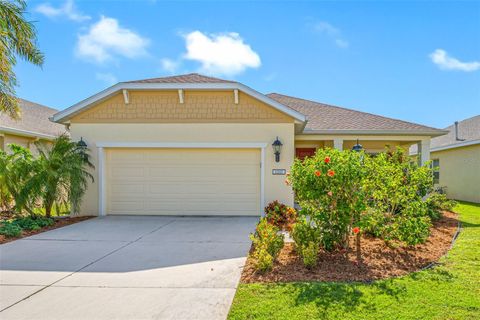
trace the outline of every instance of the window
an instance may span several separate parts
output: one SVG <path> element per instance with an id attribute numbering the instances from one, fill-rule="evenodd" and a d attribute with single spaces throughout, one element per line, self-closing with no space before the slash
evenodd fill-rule
<path id="1" fill-rule="evenodd" d="M 434 184 L 438 184 L 439 183 L 440 173 L 439 166 L 440 168 L 440 163 L 439 159 L 433 159 L 432 164 L 433 176 Z"/>

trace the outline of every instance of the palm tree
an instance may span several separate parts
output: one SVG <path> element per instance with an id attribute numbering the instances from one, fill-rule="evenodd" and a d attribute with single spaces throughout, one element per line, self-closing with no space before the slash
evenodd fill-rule
<path id="1" fill-rule="evenodd" d="M 26 182 L 32 177 L 33 157 L 30 150 L 15 144 L 11 144 L 9 147 L 11 152 L 8 153 L 0 150 L 0 197 L 2 209 L 7 211 L 14 208 L 17 213 L 21 213 L 24 210 L 33 215 L 34 197 L 23 193 L 23 188 Z"/>
<path id="2" fill-rule="evenodd" d="M 87 188 L 88 179 L 93 182 L 93 177 L 87 169 L 95 167 L 90 161 L 90 157 L 86 148 L 70 140 L 68 136 L 62 135 L 55 139 L 54 143 L 50 146 L 39 143 L 35 143 L 39 153 L 38 158 L 34 162 L 33 175 L 31 179 L 27 182 L 23 191 L 25 196 L 35 194 L 42 203 L 47 217 L 51 216 L 52 208 L 58 208 L 65 207 L 71 204 L 73 212 L 78 212 L 82 198 Z"/>
<path id="3" fill-rule="evenodd" d="M 4 0 L 0 0 L 0 112 L 4 112 L 14 119 L 20 117 L 18 103 L 15 94 L 15 87 L 17 84 L 16 76 L 13 69 L 17 62 L 16 56 L 36 65 L 41 66 L 44 61 L 44 57 L 37 47 L 36 42 L 37 38 L 35 28 L 31 22 L 27 21 L 24 17 L 26 6 L 25 0 L 14 0 L 8 1 Z"/>

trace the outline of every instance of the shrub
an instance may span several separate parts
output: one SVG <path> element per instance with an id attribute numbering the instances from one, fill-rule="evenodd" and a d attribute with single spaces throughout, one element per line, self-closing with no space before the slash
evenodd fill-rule
<path id="1" fill-rule="evenodd" d="M 13 223 L 17 224 L 20 228 L 31 231 L 32 230 L 38 230 L 44 227 L 46 227 L 54 224 L 54 220 L 50 218 L 38 216 L 28 216 L 30 217 L 19 218 L 14 220 Z"/>
<path id="2" fill-rule="evenodd" d="M 307 245 L 302 247 L 301 251 L 301 255 L 303 260 L 304 265 L 309 269 L 313 268 L 317 265 L 319 248 L 319 244 L 318 242 L 310 241 Z"/>
<path id="3" fill-rule="evenodd" d="M 255 248 L 263 248 L 275 259 L 282 248 L 284 244 L 283 240 L 283 235 L 278 234 L 279 229 L 275 226 L 271 224 L 263 217 L 258 224 L 256 228 L 256 233 L 250 236 L 252 241 Z"/>
<path id="4" fill-rule="evenodd" d="M 250 237 L 253 243 L 254 249 L 252 256 L 255 260 L 256 268 L 260 271 L 264 272 L 272 268 L 274 261 L 283 247 L 284 243 L 283 235 L 277 233 L 280 231 L 277 227 L 269 223 L 266 218 L 262 218 L 256 228 L 256 232 L 252 235 Z"/>
<path id="5" fill-rule="evenodd" d="M 297 213 L 295 209 L 287 206 L 275 200 L 267 205 L 264 210 L 267 221 L 281 229 L 290 230 L 292 225 L 296 221 L 297 217 Z"/>
<path id="6" fill-rule="evenodd" d="M 452 211 L 455 206 L 456 206 L 456 202 L 447 198 L 445 194 L 434 192 L 427 197 L 426 202 L 428 208 L 429 214 L 432 219 L 439 219 L 441 216 L 441 211 Z"/>
<path id="7" fill-rule="evenodd" d="M 304 265 L 308 268 L 313 268 L 317 263 L 318 257 L 318 253 L 320 245 L 322 239 L 321 234 L 321 230 L 315 227 L 312 222 L 308 222 L 304 217 L 296 223 L 293 228 L 292 237 L 295 243 L 295 247 L 298 254 L 302 257 Z"/>
<path id="8" fill-rule="evenodd" d="M 321 245 L 327 250 L 332 250 L 339 245 L 346 246 L 351 225 L 359 221 L 361 212 L 365 209 L 365 193 L 362 187 L 365 171 L 363 164 L 364 156 L 363 152 L 343 151 L 327 148 L 318 150 L 314 157 L 309 157 L 302 161 L 297 159 L 293 164 L 290 177 L 290 182 L 295 193 L 297 200 L 302 208 L 299 215 L 310 218 L 316 228 L 320 230 L 322 237 Z"/>
<path id="9" fill-rule="evenodd" d="M 1 223 L 0 228 L 0 234 L 4 235 L 6 237 L 18 237 L 20 236 L 22 232 L 22 228 L 15 223 L 6 221 L 5 221 Z"/>
<path id="10" fill-rule="evenodd" d="M 260 247 L 254 251 L 254 255 L 255 265 L 256 269 L 260 271 L 261 272 L 265 272 L 270 270 L 273 268 L 273 264 L 274 260 L 271 254 L 263 247 Z"/>
<path id="11" fill-rule="evenodd" d="M 36 219 L 33 219 L 29 217 L 27 217 L 23 218 L 15 219 L 13 223 L 19 226 L 21 229 L 30 231 L 37 230 L 41 229 L 41 226 L 37 223 Z"/>
<path id="12" fill-rule="evenodd" d="M 419 166 L 409 160 L 401 148 L 395 151 L 381 154 L 373 158 L 368 158 L 365 162 L 366 174 L 363 187 L 368 198 L 368 210 L 362 215 L 361 224 L 364 231 L 374 236 L 389 240 L 396 240 L 401 241 L 408 245 L 413 245 L 424 242 L 429 236 L 431 224 L 432 211 L 424 199 L 433 189 L 433 175 L 429 165 Z"/>

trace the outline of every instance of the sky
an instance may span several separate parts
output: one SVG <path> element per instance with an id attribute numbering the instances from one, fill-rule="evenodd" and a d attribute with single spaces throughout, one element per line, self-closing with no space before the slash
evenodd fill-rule
<path id="1" fill-rule="evenodd" d="M 17 93 L 22 98 L 59 109 L 64 109 L 118 82 L 195 72 L 241 82 L 263 93 L 275 92 L 441 128 L 460 120 L 480 114 L 480 1 L 400 1 L 256 2 L 144 1 L 83 1 L 79 0 L 43 1 L 28 1 L 27 18 L 35 23 L 38 33 L 38 45 L 45 55 L 45 64 L 39 68 L 22 61 L 15 68 L 19 82 Z"/>

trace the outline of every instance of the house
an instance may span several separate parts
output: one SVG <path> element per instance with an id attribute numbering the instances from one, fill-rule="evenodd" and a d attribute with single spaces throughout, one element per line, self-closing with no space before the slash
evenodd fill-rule
<path id="1" fill-rule="evenodd" d="M 435 182 L 438 187 L 443 188 L 449 198 L 466 201 L 480 203 L 480 115 L 478 115 L 453 124 L 446 128 L 448 134 L 431 139 L 431 154 L 432 164 L 435 169 Z M 418 153 L 416 146 L 411 146 L 410 153 L 414 155 Z"/>
<path id="2" fill-rule="evenodd" d="M 22 99 L 18 99 L 21 114 L 21 118 L 17 120 L 12 119 L 6 114 L 0 113 L 0 150 L 8 150 L 8 144 L 17 144 L 27 148 L 31 148 L 35 153 L 34 142 L 39 141 L 47 142 L 51 141 L 66 131 L 64 125 L 51 122 L 48 118 L 58 112 L 58 110 L 51 108 L 29 101 Z"/>
<path id="3" fill-rule="evenodd" d="M 259 215 L 266 204 L 274 199 L 293 206 L 292 188 L 284 183 L 286 174 L 293 162 L 296 154 L 304 156 L 321 147 L 350 148 L 359 141 L 368 153 L 382 151 L 386 145 L 408 147 L 417 143 L 421 150 L 421 161 L 428 161 L 430 139 L 446 132 L 416 124 L 278 94 L 264 95 L 240 83 L 196 74 L 183 75 L 118 83 L 54 115 L 52 121 L 69 125 L 72 139 L 85 141 L 92 152 L 92 158 L 96 166 L 96 181 L 89 186 L 80 214 L 197 215 Z"/>

